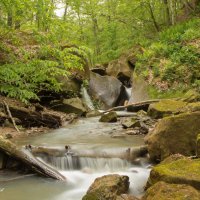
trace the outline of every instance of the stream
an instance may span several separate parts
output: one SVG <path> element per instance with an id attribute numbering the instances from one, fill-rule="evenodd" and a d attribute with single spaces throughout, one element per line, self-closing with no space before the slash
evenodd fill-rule
<path id="1" fill-rule="evenodd" d="M 23 138 L 20 138 L 14 141 L 18 146 L 22 146 L 28 144 L 39 146 L 44 146 L 54 148 L 62 148 L 68 144 L 73 151 L 80 152 L 85 155 L 97 155 L 92 157 L 90 156 L 79 157 L 72 155 L 66 155 L 62 157 L 49 157 L 41 156 L 40 159 L 59 170 L 67 179 L 66 183 L 40 177 L 36 175 L 30 175 L 23 177 L 15 172 L 4 172 L 0 173 L 0 199 L 5 200 L 81 200 L 82 198 L 93 181 L 98 177 L 109 174 L 119 174 L 129 176 L 130 182 L 130 193 L 138 197 L 142 197 L 144 190 L 143 190 L 150 172 L 148 160 L 140 159 L 137 163 L 133 164 L 126 160 L 113 156 L 113 158 L 106 158 L 106 154 L 115 155 L 125 152 L 129 148 L 134 148 L 143 145 L 143 136 L 133 136 L 113 137 L 113 135 L 120 135 L 124 131 L 119 122 L 115 123 L 102 123 L 98 122 L 98 117 L 94 118 L 82 119 L 73 124 L 67 125 L 60 129 L 49 131 L 51 132 L 45 134 Z"/>

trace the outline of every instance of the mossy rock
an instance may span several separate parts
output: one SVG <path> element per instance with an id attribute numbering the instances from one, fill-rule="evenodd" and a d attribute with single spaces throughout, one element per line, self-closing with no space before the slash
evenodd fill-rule
<path id="1" fill-rule="evenodd" d="M 197 157 L 200 158 L 200 134 L 198 134 L 197 139 L 196 152 Z"/>
<path id="2" fill-rule="evenodd" d="M 136 117 L 128 117 L 130 118 L 126 118 L 122 120 L 122 124 L 123 128 L 128 129 L 126 128 L 130 128 L 141 127 L 140 122 L 140 120 Z"/>
<path id="3" fill-rule="evenodd" d="M 115 112 L 110 112 L 108 113 L 107 113 L 101 116 L 101 117 L 99 121 L 100 122 L 109 122 L 107 123 L 117 122 L 117 113 Z"/>
<path id="4" fill-rule="evenodd" d="M 184 101 L 189 102 L 192 103 L 190 102 L 195 102 L 200 101 L 200 94 L 197 92 L 193 90 L 189 90 L 184 96 L 182 99 Z"/>
<path id="5" fill-rule="evenodd" d="M 182 154 L 186 156 L 192 156 L 196 155 L 196 139 L 200 129 L 200 112 L 195 112 L 193 113 L 186 113 L 164 118 L 158 122 L 157 126 L 155 127 L 153 131 L 148 134 L 145 139 L 145 141 L 148 145 L 148 149 L 151 160 L 156 161 L 161 161 L 173 154 L 177 154 L 178 153 Z"/>
<path id="6" fill-rule="evenodd" d="M 173 160 L 175 159 L 169 159 L 161 163 L 153 168 L 150 174 L 150 176 L 147 183 L 147 187 L 149 187 L 160 181 L 163 181 L 167 183 L 180 184 L 187 184 L 199 190 L 200 190 L 200 159 L 195 159 L 193 160 L 186 157 L 180 157 L 180 158 Z"/>
<path id="7" fill-rule="evenodd" d="M 187 111 L 192 112 L 200 111 L 200 102 L 196 102 L 194 103 L 190 103 L 181 111 L 184 112 L 189 112 Z"/>
<path id="8" fill-rule="evenodd" d="M 83 200 L 116 200 L 117 196 L 128 192 L 129 186 L 129 177 L 127 176 L 122 176 L 115 174 L 111 174 L 113 175 L 108 175 L 95 179 L 95 180 L 88 190 L 86 195 L 81 199 Z"/>
<path id="9" fill-rule="evenodd" d="M 148 115 L 156 119 L 161 118 L 172 115 L 173 114 L 178 114 L 182 112 L 182 109 L 186 107 L 187 105 L 187 103 L 182 101 L 170 100 L 161 100 L 160 102 L 156 103 L 150 105 L 148 111 Z"/>
<path id="10" fill-rule="evenodd" d="M 143 200 L 199 200 L 200 198 L 200 193 L 194 188 L 188 185 L 182 184 L 170 184 L 163 182 L 159 182 L 157 183 L 148 189 L 145 195 L 142 199 Z"/>

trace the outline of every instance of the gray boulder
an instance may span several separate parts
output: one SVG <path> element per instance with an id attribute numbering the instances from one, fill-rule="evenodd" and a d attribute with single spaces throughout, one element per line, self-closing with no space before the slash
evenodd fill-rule
<path id="1" fill-rule="evenodd" d="M 122 92 L 123 92 L 124 88 L 124 87 L 120 81 L 117 78 L 109 76 L 101 76 L 92 72 L 91 72 L 90 76 L 90 80 L 89 84 L 90 92 L 94 98 L 101 101 L 105 106 L 105 108 L 110 108 L 116 106 Z"/>

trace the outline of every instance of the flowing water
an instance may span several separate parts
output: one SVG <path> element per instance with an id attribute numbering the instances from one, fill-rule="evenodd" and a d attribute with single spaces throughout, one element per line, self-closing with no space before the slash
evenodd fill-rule
<path id="1" fill-rule="evenodd" d="M 150 172 L 149 165 L 146 160 L 142 160 L 135 165 L 124 159 L 119 158 L 115 155 L 123 154 L 129 147 L 133 148 L 143 145 L 143 140 L 142 136 L 111 137 L 114 134 L 120 134 L 123 132 L 120 123 L 109 124 L 99 123 L 97 118 L 92 118 L 88 119 L 82 119 L 75 123 L 39 136 L 25 138 L 21 138 L 17 141 L 13 141 L 20 146 L 27 144 L 38 145 L 54 148 L 62 148 L 67 145 L 69 145 L 73 151 L 81 153 L 86 156 L 79 156 L 72 154 L 68 154 L 58 157 L 49 155 L 49 156 L 42 155 L 38 158 L 58 169 L 61 173 L 67 177 L 67 182 L 65 183 L 45 178 L 39 177 L 36 175 L 22 177 L 18 174 L 8 172 L 0 173 L 0 199 L 5 200 L 80 200 L 84 195 L 91 184 L 96 178 L 108 174 L 119 174 L 129 176 L 130 182 L 130 193 L 140 197 L 143 193 L 143 187 L 144 187 Z M 107 157 L 108 154 L 111 158 Z"/>

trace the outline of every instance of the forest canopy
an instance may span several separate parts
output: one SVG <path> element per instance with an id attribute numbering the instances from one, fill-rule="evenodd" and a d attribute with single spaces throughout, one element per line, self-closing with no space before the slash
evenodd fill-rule
<path id="1" fill-rule="evenodd" d="M 51 89 L 55 91 L 59 90 L 60 86 L 55 77 L 61 74 L 68 76 L 72 68 L 83 69 L 85 60 L 89 61 L 93 66 L 96 63 L 104 63 L 119 57 L 121 53 L 135 46 L 143 46 L 148 49 L 150 43 L 160 37 L 160 31 L 170 35 L 170 31 L 166 32 L 169 28 L 193 18 L 198 18 L 200 0 L 194 0 L 127 0 L 52 0 L 1 0 L 0 3 L 0 62 L 1 66 L 0 71 L 1 92 L 10 96 L 18 98 L 25 102 L 29 100 L 38 98 L 37 94 L 40 90 Z M 143 55 L 139 57 L 138 67 L 141 63 L 140 72 L 143 68 L 145 59 L 153 60 L 153 57 Z M 197 38 L 197 33 L 196 28 L 194 29 Z M 63 46 L 68 46 L 71 48 L 63 48 Z M 145 68 L 142 73 L 145 75 Z M 156 72 L 158 72 L 157 68 L 154 68 Z M 22 75 L 25 71 L 27 75 Z M 200 25 L 197 21 L 196 26 Z M 42 69 L 37 71 L 38 67 Z M 165 42 L 163 38 L 163 46 Z M 166 40 L 171 40 L 167 37 Z M 172 31 L 174 35 L 177 34 Z"/>

